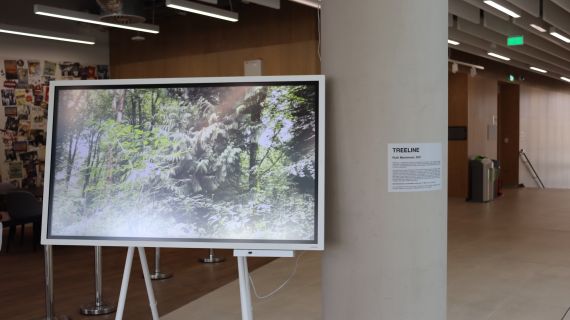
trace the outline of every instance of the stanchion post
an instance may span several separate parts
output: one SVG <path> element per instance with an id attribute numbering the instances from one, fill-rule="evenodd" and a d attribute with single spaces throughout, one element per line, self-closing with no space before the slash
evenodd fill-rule
<path id="1" fill-rule="evenodd" d="M 150 279 L 153 280 L 162 280 L 167 279 L 172 277 L 172 273 L 167 273 L 161 272 L 160 267 L 160 248 L 158 247 L 156 248 L 155 249 L 155 255 L 154 272 L 150 274 Z"/>
<path id="2" fill-rule="evenodd" d="M 111 313 L 116 311 L 116 306 L 106 304 L 103 302 L 102 293 L 102 249 L 100 246 L 96 246 L 95 249 L 95 299 L 95 305 L 88 305 L 80 307 L 80 313 L 84 315 L 102 315 Z"/>
<path id="3" fill-rule="evenodd" d="M 214 249 L 209 249 L 209 256 L 205 258 L 201 258 L 199 261 L 203 263 L 218 263 L 226 261 L 224 257 L 219 257 L 215 256 Z"/>
<path id="4" fill-rule="evenodd" d="M 67 316 L 62 316 L 56 317 L 55 314 L 54 302 L 53 279 L 53 260 L 52 245 L 44 245 L 44 261 L 45 291 L 46 313 L 45 320 L 70 320 L 71 318 Z"/>

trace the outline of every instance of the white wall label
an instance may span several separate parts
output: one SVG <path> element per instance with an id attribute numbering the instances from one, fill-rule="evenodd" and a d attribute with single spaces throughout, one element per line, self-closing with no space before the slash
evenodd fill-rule
<path id="1" fill-rule="evenodd" d="M 442 143 L 395 143 L 393 144 L 388 144 L 388 192 L 412 192 L 441 190 L 442 186 Z"/>

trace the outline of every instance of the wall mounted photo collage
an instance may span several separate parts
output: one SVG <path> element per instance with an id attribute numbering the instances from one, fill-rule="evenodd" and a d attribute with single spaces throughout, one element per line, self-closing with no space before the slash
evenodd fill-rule
<path id="1" fill-rule="evenodd" d="M 86 80 L 109 79 L 109 70 L 107 65 L 85 65 L 75 62 L 54 62 L 45 60 L 19 59 L 0 59 L 0 95 L 2 112 L 0 112 L 0 132 L 2 138 L 0 142 L 0 181 L 14 184 L 18 188 L 28 189 L 32 191 L 41 192 L 43 185 L 47 120 L 48 116 L 49 84 L 51 80 Z"/>

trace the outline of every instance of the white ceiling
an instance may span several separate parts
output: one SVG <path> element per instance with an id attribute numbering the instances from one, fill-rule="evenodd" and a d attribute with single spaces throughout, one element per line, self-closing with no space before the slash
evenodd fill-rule
<path id="1" fill-rule="evenodd" d="M 548 32 L 542 33 L 530 27 L 531 23 L 540 25 L 546 29 L 553 27 L 570 39 L 570 0 L 493 0 L 496 2 L 520 14 L 520 18 L 512 18 L 487 5 L 481 0 L 449 0 L 449 39 L 461 42 L 459 46 L 448 45 L 452 48 L 498 61 L 509 65 L 528 70 L 531 65 L 549 71 L 548 76 L 558 79 L 562 76 L 570 78 L 570 45 L 552 36 Z M 509 35 L 524 35 L 525 44 L 523 46 L 507 47 L 507 39 Z M 491 51 L 511 58 L 513 60 L 507 62 L 493 58 L 486 54 Z"/>

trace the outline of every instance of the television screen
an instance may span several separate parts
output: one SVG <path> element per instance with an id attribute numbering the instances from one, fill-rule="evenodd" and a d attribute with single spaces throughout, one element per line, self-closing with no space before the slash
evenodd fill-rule
<path id="1" fill-rule="evenodd" d="M 49 115 L 42 236 L 43 244 L 185 247 L 208 248 L 317 250 L 323 249 L 324 187 L 324 76 L 292 76 L 282 77 L 195 78 L 86 81 L 52 81 Z"/>

